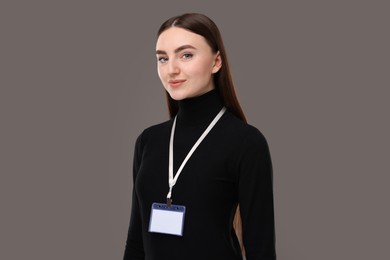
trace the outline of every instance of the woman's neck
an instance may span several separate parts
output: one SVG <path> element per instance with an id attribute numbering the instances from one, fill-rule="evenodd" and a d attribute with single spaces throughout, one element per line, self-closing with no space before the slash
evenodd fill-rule
<path id="1" fill-rule="evenodd" d="M 200 96 L 192 98 L 185 99 L 178 102 L 179 106 L 179 110 L 177 116 L 177 120 L 178 124 L 190 125 L 194 125 L 208 123 L 212 121 L 213 119 L 223 107 L 223 103 L 221 99 L 217 90 L 214 89 Z"/>

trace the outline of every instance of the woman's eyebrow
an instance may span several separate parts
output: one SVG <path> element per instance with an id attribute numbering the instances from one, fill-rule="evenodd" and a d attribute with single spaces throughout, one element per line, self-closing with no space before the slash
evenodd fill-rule
<path id="1" fill-rule="evenodd" d="M 186 49 L 193 49 L 197 50 L 196 49 L 194 46 L 190 45 L 184 45 L 182 46 L 181 46 L 177 48 L 176 48 L 174 52 L 177 53 L 178 53 Z M 156 54 L 167 54 L 166 51 L 160 50 L 156 50 Z"/>
<path id="2" fill-rule="evenodd" d="M 181 46 L 176 49 L 175 48 L 175 53 L 181 52 L 182 50 L 189 49 L 196 49 L 194 46 L 190 45 L 184 45 L 182 46 Z"/>

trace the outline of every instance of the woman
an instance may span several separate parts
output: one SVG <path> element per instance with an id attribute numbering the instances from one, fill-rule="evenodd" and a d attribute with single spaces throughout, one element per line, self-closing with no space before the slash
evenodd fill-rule
<path id="1" fill-rule="evenodd" d="M 159 260 L 171 259 L 192 260 L 218 259 L 225 260 L 242 259 L 244 251 L 248 260 L 258 259 L 265 260 L 276 259 L 275 252 L 274 220 L 271 159 L 266 139 L 255 127 L 247 124 L 235 93 L 224 46 L 217 26 L 206 15 L 190 13 L 170 18 L 159 28 L 156 49 L 159 77 L 166 91 L 170 120 L 144 130 L 137 140 L 134 155 L 133 178 L 134 187 L 131 217 L 124 258 L 126 260 L 134 259 Z M 236 218 L 234 230 L 233 222 L 238 204 L 241 217 Z M 236 233 L 242 236 L 244 250 L 241 248 Z"/>

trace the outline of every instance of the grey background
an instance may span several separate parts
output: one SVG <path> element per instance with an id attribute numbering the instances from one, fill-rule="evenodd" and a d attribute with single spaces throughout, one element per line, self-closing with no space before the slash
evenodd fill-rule
<path id="1" fill-rule="evenodd" d="M 121 259 L 129 220 L 131 200 L 131 169 L 133 148 L 136 137 L 144 128 L 167 119 L 163 89 L 157 77 L 154 50 L 156 30 L 165 19 L 184 12 L 201 12 L 210 16 L 219 26 L 225 41 L 239 97 L 250 123 L 260 129 L 268 139 L 274 163 L 276 225 L 278 260 L 388 259 L 389 223 L 389 121 L 389 5 L 384 1 L 267 1 L 231 3 L 224 1 L 141 1 L 80 1 L 0 1 L 1 48 L 0 107 L 0 203 L 0 259 Z"/>

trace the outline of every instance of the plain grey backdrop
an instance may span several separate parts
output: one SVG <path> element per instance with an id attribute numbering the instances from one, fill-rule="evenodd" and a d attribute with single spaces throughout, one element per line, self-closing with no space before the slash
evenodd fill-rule
<path id="1" fill-rule="evenodd" d="M 157 75 L 154 51 L 157 29 L 163 21 L 172 16 L 186 12 L 201 12 L 211 17 L 220 28 L 226 45 L 239 98 L 249 122 L 261 130 L 268 140 L 273 158 L 277 246 L 278 260 L 389 259 L 389 165 L 389 59 L 389 5 L 387 1 L 145 1 L 0 1 L 0 88 L 0 174 L 0 259 L 8 260 L 31 259 L 122 259 L 130 213 L 132 184 L 131 173 L 134 140 L 143 129 L 168 119 L 163 89 Z"/>

